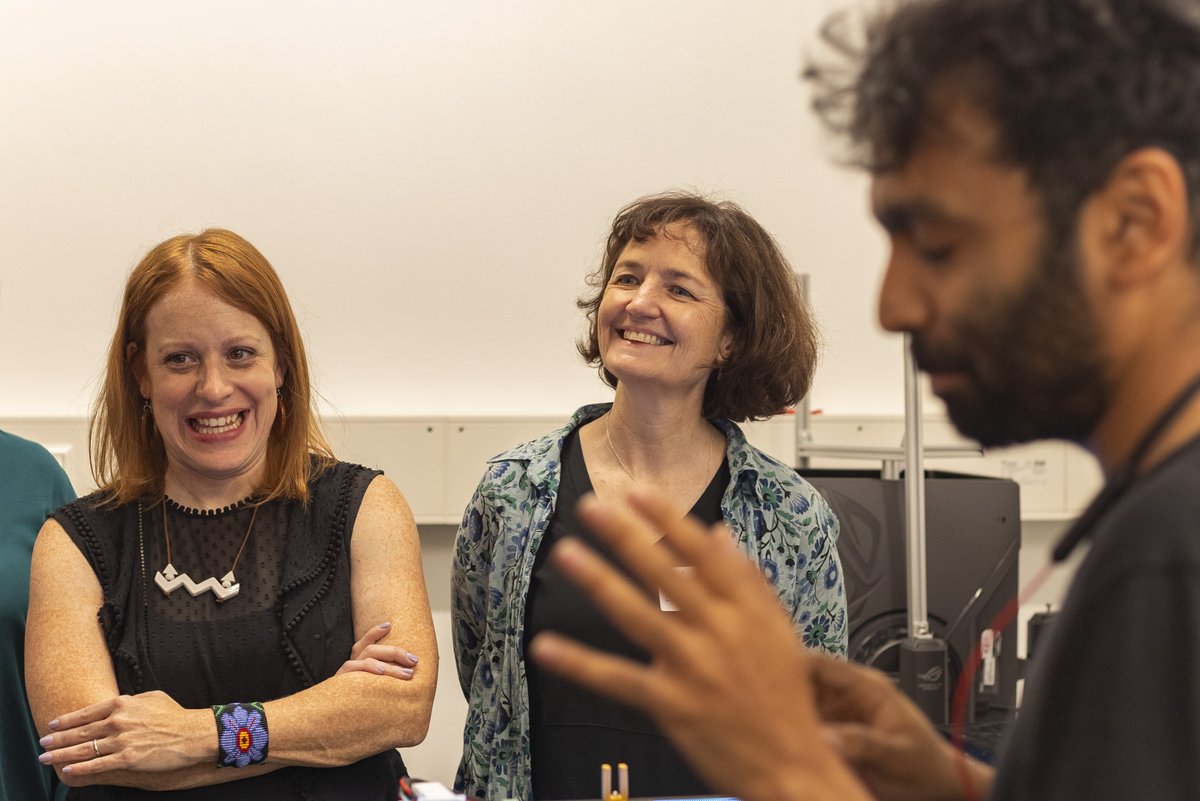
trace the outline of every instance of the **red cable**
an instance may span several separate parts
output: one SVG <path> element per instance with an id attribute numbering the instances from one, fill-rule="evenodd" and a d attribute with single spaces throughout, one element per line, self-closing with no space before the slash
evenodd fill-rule
<path id="1" fill-rule="evenodd" d="M 968 697 L 979 667 L 982 661 L 982 648 L 977 639 L 957 683 L 952 704 L 951 721 L 951 742 L 957 754 L 956 764 L 967 801 L 981 801 L 981 797 L 971 779 L 966 755 L 964 749 L 964 731 Z M 1016 616 L 1022 603 L 1039 590 L 1056 565 L 1048 562 L 1037 574 L 1017 595 L 1010 599 L 988 627 L 995 631 L 1003 631 Z"/>

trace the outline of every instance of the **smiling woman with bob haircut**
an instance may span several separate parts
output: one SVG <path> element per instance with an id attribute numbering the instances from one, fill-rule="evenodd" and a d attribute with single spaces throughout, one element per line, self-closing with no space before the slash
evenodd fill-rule
<path id="1" fill-rule="evenodd" d="M 394 799 L 405 768 L 394 748 L 421 742 L 428 726 L 437 673 L 437 654 L 413 518 L 398 488 L 377 471 L 336 461 L 320 429 L 299 329 L 279 277 L 254 246 L 229 230 L 211 229 L 169 239 L 152 249 L 130 274 L 91 427 L 92 464 L 99 491 L 57 511 L 40 532 L 33 555 L 26 655 L 28 698 L 45 750 L 41 757 L 71 786 L 70 799 L 160 798 L 164 789 L 181 799 Z"/>
<path id="2" fill-rule="evenodd" d="M 457 539 L 452 581 L 452 619 L 458 672 L 469 705 L 458 788 L 485 801 L 594 797 L 599 764 L 629 762 L 631 795 L 700 794 L 709 792 L 647 718 L 562 681 L 524 661 L 524 646 L 542 629 L 562 631 L 606 650 L 644 659 L 545 558 L 555 542 L 569 535 L 595 542 L 574 517 L 575 502 L 587 492 L 616 498 L 635 485 L 655 490 L 706 522 L 725 521 L 730 535 L 762 568 L 807 646 L 841 656 L 846 650 L 845 596 L 835 544 L 839 524 L 826 503 L 794 470 L 750 446 L 735 423 L 782 413 L 807 393 L 816 360 L 816 332 L 791 270 L 771 236 L 738 206 L 688 194 L 666 194 L 636 200 L 616 216 L 590 293 L 578 301 L 591 325 L 579 351 L 615 391 L 614 403 L 585 406 L 563 428 L 494 457 L 466 511 Z"/>

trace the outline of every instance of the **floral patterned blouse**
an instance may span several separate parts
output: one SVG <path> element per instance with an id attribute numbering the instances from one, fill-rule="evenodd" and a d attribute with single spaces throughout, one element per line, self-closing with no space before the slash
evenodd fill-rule
<path id="1" fill-rule="evenodd" d="M 455 784 L 457 790 L 485 801 L 530 798 L 529 702 L 523 659 L 525 604 L 536 554 L 556 503 L 561 467 L 559 459 L 564 439 L 571 431 L 609 411 L 610 403 L 581 407 L 564 428 L 518 446 L 489 460 L 489 467 L 467 507 L 456 540 L 452 570 L 451 605 L 454 647 L 460 684 L 468 701 L 463 754 Z M 792 469 L 749 445 L 737 425 L 720 419 L 714 423 L 725 433 L 731 479 L 721 502 L 722 515 L 741 548 L 761 565 L 806 646 L 844 657 L 847 646 L 845 593 L 835 543 L 840 525 L 824 499 Z"/>

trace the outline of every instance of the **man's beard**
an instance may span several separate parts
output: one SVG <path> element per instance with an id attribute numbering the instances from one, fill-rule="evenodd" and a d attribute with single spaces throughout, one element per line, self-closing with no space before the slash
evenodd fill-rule
<path id="1" fill-rule="evenodd" d="M 956 343 L 932 343 L 915 334 L 911 343 L 917 366 L 929 373 L 963 373 L 969 381 L 942 396 L 951 420 L 960 432 L 987 447 L 1015 444 L 1041 439 L 1083 440 L 1092 432 L 1106 408 L 1109 397 L 1099 331 L 1079 282 L 1075 250 L 1054 242 L 1045 249 L 1040 263 L 1023 287 L 1010 297 L 979 298 L 976 312 L 964 316 L 956 331 Z"/>

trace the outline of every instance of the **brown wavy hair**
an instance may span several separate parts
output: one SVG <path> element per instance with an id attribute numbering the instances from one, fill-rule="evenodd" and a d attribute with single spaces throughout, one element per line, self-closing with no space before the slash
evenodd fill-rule
<path id="1" fill-rule="evenodd" d="M 733 343 L 726 361 L 714 367 L 704 393 L 702 413 L 706 418 L 723 418 L 739 422 L 772 416 L 799 402 L 809 390 L 817 359 L 818 341 L 816 329 L 793 272 L 774 239 L 738 205 L 727 201 L 715 202 L 696 194 L 674 192 L 642 197 L 623 208 L 615 217 L 609 234 L 602 263 L 588 278 L 590 289 L 576 303 L 586 313 L 590 330 L 576 345 L 587 363 L 596 366 L 603 381 L 615 389 L 619 380 L 602 365 L 598 331 L 598 311 L 606 287 L 624 248 L 632 241 L 643 242 L 665 234 L 673 226 L 684 226 L 698 234 L 705 246 L 704 255 L 707 270 L 721 290 Z"/>
<path id="2" fill-rule="evenodd" d="M 163 494 L 167 461 L 164 445 L 151 417 L 143 414 L 143 402 L 132 360 L 145 358 L 146 314 L 165 294 L 187 279 L 197 280 L 224 301 L 254 316 L 267 330 L 285 375 L 279 396 L 285 413 L 278 414 L 269 434 L 264 478 L 256 491 L 263 501 L 283 497 L 307 501 L 309 477 L 333 462 L 333 454 L 319 423 L 302 336 L 277 271 L 253 245 L 232 231 L 213 227 L 197 234 L 177 235 L 155 246 L 133 270 L 127 279 L 117 325 L 110 347 L 102 386 L 94 404 L 89 430 L 89 447 L 93 475 L 104 503 L 118 504 Z"/>

